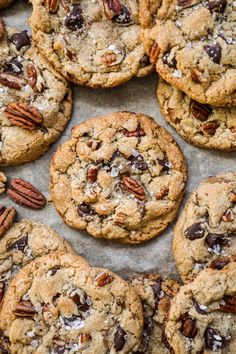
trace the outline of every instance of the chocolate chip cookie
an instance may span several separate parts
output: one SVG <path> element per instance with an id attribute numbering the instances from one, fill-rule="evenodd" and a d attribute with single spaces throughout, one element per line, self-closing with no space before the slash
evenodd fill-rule
<path id="1" fill-rule="evenodd" d="M 144 326 L 141 344 L 139 346 L 137 350 L 133 354 L 166 354 L 171 353 L 169 346 L 164 334 L 164 325 L 167 319 L 171 301 L 174 295 L 176 295 L 179 290 L 179 286 L 176 281 L 161 277 L 160 275 L 152 274 L 147 274 L 140 276 L 138 276 L 130 282 L 140 297 L 143 305 L 144 317 Z"/>
<path id="2" fill-rule="evenodd" d="M 192 283 L 184 285 L 173 300 L 169 314 L 169 319 L 166 325 L 166 331 L 167 338 L 175 354 L 180 354 L 189 353 L 193 354 L 202 353 L 220 353 L 235 354 L 236 344 L 236 262 L 231 262 L 226 267 L 221 270 L 206 269 L 201 272 Z"/>
<path id="3" fill-rule="evenodd" d="M 148 57 L 145 53 L 140 38 L 139 9 L 139 0 L 96 0 L 92 1 L 86 0 L 80 0 L 75 3 L 68 0 L 31 0 L 33 7 L 33 13 L 30 22 L 32 29 L 34 38 L 40 50 L 59 72 L 60 72 L 69 80 L 75 83 L 92 87 L 101 87 L 106 88 L 116 86 L 125 82 L 134 76 L 143 76 L 150 72 L 152 68 Z"/>
<path id="4" fill-rule="evenodd" d="M 141 22 L 143 29 L 142 36 L 146 52 L 149 54 L 151 62 L 156 63 L 156 70 L 166 81 L 183 91 L 191 98 L 201 103 L 219 106 L 232 105 L 236 105 L 236 37 L 235 33 L 236 11 L 236 4 L 234 0 L 165 0 L 161 1 L 151 0 L 141 0 L 140 11 Z"/>
<path id="5" fill-rule="evenodd" d="M 11 5 L 14 0 L 0 0 L 0 9 L 3 9 Z"/>
<path id="6" fill-rule="evenodd" d="M 85 230 L 95 237 L 118 241 L 126 243 L 138 243 L 146 241 L 160 234 L 174 218 L 177 212 L 184 193 L 186 181 L 186 166 L 182 153 L 171 135 L 151 118 L 145 115 L 128 112 L 119 112 L 89 120 L 76 126 L 72 130 L 71 139 L 59 147 L 51 162 L 51 189 L 52 199 L 56 208 L 66 223 L 75 228 Z"/>
<path id="7" fill-rule="evenodd" d="M 34 160 L 44 153 L 48 148 L 60 135 L 64 130 L 67 123 L 70 118 L 72 107 L 72 96 L 71 91 L 65 79 L 53 70 L 46 60 L 41 56 L 26 31 L 19 31 L 9 28 L 5 29 L 2 21 L 0 18 L 0 124 L 1 130 L 0 153 L 0 165 L 13 165 L 20 164 Z"/>
<path id="8" fill-rule="evenodd" d="M 202 181 L 198 188 L 192 194 L 183 210 L 174 230 L 173 245 L 173 252 L 176 264 L 180 274 L 184 282 L 190 281 L 204 268 L 208 266 L 215 266 L 220 268 L 227 260 L 226 256 L 236 256 L 236 173 L 226 173 L 210 177 Z"/>
<path id="9" fill-rule="evenodd" d="M 2 225 L 0 229 L 1 233 L 0 244 L 0 304 L 1 302 L 10 282 L 15 274 L 25 265 L 36 258 L 54 251 L 61 251 L 74 253 L 74 251 L 66 241 L 53 230 L 47 226 L 27 219 L 22 219 L 21 221 L 16 223 L 3 235 L 2 232 Z M 5 219 L 5 225 L 7 220 Z"/>
<path id="10" fill-rule="evenodd" d="M 0 326 L 4 331 L 4 335 L 9 338 L 11 353 L 42 353 L 46 354 L 53 353 L 97 353 L 101 354 L 112 353 L 129 353 L 138 346 L 141 337 L 143 322 L 142 306 L 138 296 L 129 284 L 113 273 L 107 270 L 99 268 L 92 268 L 81 265 L 80 257 L 70 254 L 63 254 L 55 253 L 36 260 L 21 270 L 14 279 L 4 299 L 0 317 Z"/>
<path id="11" fill-rule="evenodd" d="M 229 107 L 225 108 L 221 107 L 215 107 L 197 102 L 190 98 L 181 91 L 161 79 L 160 79 L 158 84 L 157 95 L 160 107 L 166 119 L 176 130 L 183 138 L 191 143 L 200 147 L 221 150 L 236 150 L 236 107 Z"/>

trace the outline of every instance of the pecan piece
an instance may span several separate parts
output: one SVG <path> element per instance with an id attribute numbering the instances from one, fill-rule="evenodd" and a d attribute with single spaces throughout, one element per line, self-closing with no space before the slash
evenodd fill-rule
<path id="1" fill-rule="evenodd" d="M 223 299 L 224 303 L 220 303 L 220 311 L 226 313 L 236 313 L 236 297 L 226 296 L 225 295 Z"/>
<path id="2" fill-rule="evenodd" d="M 46 203 L 46 200 L 43 194 L 30 183 L 21 179 L 13 179 L 10 184 L 10 188 L 7 191 L 8 196 L 14 201 L 18 204 L 36 209 L 40 209 L 44 207 Z"/>
<path id="3" fill-rule="evenodd" d="M 236 203 L 236 191 L 234 191 L 230 194 L 229 199 L 231 203 Z"/>
<path id="4" fill-rule="evenodd" d="M 115 219 L 115 223 L 118 224 L 123 225 L 125 222 L 127 215 L 121 212 L 120 212 L 116 214 Z"/>
<path id="5" fill-rule="evenodd" d="M 49 12 L 53 13 L 57 12 L 60 2 L 60 0 L 44 0 L 44 6 Z"/>
<path id="6" fill-rule="evenodd" d="M 3 72 L 1 73 L 0 74 L 0 83 L 3 85 L 8 87 L 12 89 L 20 90 L 23 86 L 27 85 L 28 81 L 25 79 L 16 75 L 8 73 Z"/>
<path id="7" fill-rule="evenodd" d="M 33 317 L 37 312 L 35 308 L 30 300 L 21 300 L 16 306 L 14 312 L 15 315 L 21 317 Z"/>
<path id="8" fill-rule="evenodd" d="M 15 102 L 10 104 L 6 107 L 5 112 L 6 117 L 10 120 L 12 124 L 23 128 L 31 131 L 36 129 L 38 125 L 42 124 L 43 122 L 43 117 L 42 115 L 37 108 L 24 103 L 19 103 Z"/>
<path id="9" fill-rule="evenodd" d="M 6 186 L 7 178 L 3 172 L 0 172 L 0 194 L 3 194 L 5 192 Z"/>
<path id="10" fill-rule="evenodd" d="M 2 40 L 4 38 L 5 34 L 5 28 L 4 23 L 1 17 L 0 18 L 0 40 Z"/>
<path id="11" fill-rule="evenodd" d="M 197 334 L 198 330 L 196 324 L 196 320 L 188 316 L 188 314 L 185 314 L 182 321 L 182 325 L 180 329 L 180 330 L 183 335 L 188 338 L 192 338 L 193 340 Z"/>
<path id="12" fill-rule="evenodd" d="M 89 182 L 93 183 L 95 182 L 97 178 L 98 170 L 99 170 L 97 166 L 93 166 L 89 168 L 87 172 L 87 177 L 89 181 Z"/>
<path id="13" fill-rule="evenodd" d="M 86 333 L 81 333 L 79 336 L 79 341 L 80 347 L 81 347 L 85 348 L 92 339 L 91 335 Z"/>
<path id="14" fill-rule="evenodd" d="M 135 180 L 129 177 L 123 177 L 122 182 L 122 186 L 130 193 L 134 195 L 135 195 L 136 198 L 140 200 L 144 200 L 145 198 L 146 197 L 144 188 Z"/>
<path id="15" fill-rule="evenodd" d="M 4 282 L 0 282 L 0 304 L 2 300 L 5 292 L 5 283 Z"/>
<path id="16" fill-rule="evenodd" d="M 217 269 L 220 270 L 224 268 L 229 262 L 230 264 L 230 258 L 226 257 L 219 257 L 217 258 L 213 261 L 211 263 L 209 267 L 213 269 Z"/>
<path id="17" fill-rule="evenodd" d="M 138 138 L 146 135 L 145 131 L 141 128 L 138 128 L 134 131 L 129 131 L 125 129 L 123 130 L 123 134 L 127 137 L 138 137 Z"/>
<path id="18" fill-rule="evenodd" d="M 168 195 L 169 191 L 169 188 L 167 187 L 162 188 L 158 193 L 157 191 L 155 198 L 156 196 L 156 200 L 160 200 L 164 198 L 164 197 Z"/>
<path id="19" fill-rule="evenodd" d="M 107 19 L 113 19 L 113 17 L 119 15 L 121 11 L 122 7 L 120 1 L 121 0 L 103 0 L 104 9 L 107 17 L 109 18 Z"/>
<path id="20" fill-rule="evenodd" d="M 0 205 L 0 238 L 4 236 L 4 235 L 10 228 L 11 227 L 16 216 L 16 212 L 14 208 L 5 208 L 4 206 Z"/>
<path id="21" fill-rule="evenodd" d="M 233 213 L 229 208 L 224 214 L 222 217 L 222 220 L 226 222 L 230 222 L 234 220 L 234 215 Z"/>
<path id="22" fill-rule="evenodd" d="M 201 126 L 202 131 L 207 135 L 212 136 L 214 135 L 218 127 L 219 127 L 219 123 L 216 121 L 209 121 L 211 122 L 207 122 Z"/>
<path id="23" fill-rule="evenodd" d="M 148 54 L 150 59 L 150 62 L 153 64 L 155 64 L 160 54 L 160 52 L 161 52 L 159 47 L 157 43 L 154 43 L 151 47 Z"/>
<path id="24" fill-rule="evenodd" d="M 205 122 L 212 113 L 212 109 L 209 105 L 201 104 L 199 102 L 192 100 L 190 102 L 190 110 L 192 114 L 193 114 L 195 118 L 203 122 L 204 120 Z"/>
<path id="25" fill-rule="evenodd" d="M 27 68 L 27 72 L 29 79 L 29 85 L 33 88 L 35 87 L 37 80 L 37 72 L 35 66 L 32 64 L 28 64 Z"/>
<path id="26" fill-rule="evenodd" d="M 105 272 L 103 273 L 97 277 L 96 277 L 95 281 L 97 286 L 102 287 L 109 284 L 113 281 L 113 279 L 109 273 Z"/>

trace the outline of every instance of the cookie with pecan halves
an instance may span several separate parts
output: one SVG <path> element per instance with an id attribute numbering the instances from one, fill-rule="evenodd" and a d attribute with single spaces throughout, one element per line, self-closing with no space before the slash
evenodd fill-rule
<path id="1" fill-rule="evenodd" d="M 162 233 L 167 226 L 175 217 L 184 193 L 186 181 L 186 166 L 182 153 L 171 135 L 151 118 L 145 115 L 128 112 L 119 112 L 92 119 L 73 127 L 71 138 L 58 149 L 51 162 L 51 187 L 52 199 L 56 208 L 66 223 L 75 228 L 85 230 L 95 237 L 127 243 L 140 243 L 148 240 Z"/>
<path id="2" fill-rule="evenodd" d="M 0 19 L 0 90 L 1 94 L 0 101 L 0 120 L 1 132 L 0 155 L 0 165 L 15 165 L 20 164 L 34 160 L 44 153 L 49 147 L 60 135 L 64 130 L 70 118 L 72 107 L 72 96 L 71 91 L 66 81 L 62 76 L 55 72 L 48 62 L 42 57 L 26 31 L 16 31 L 15 29 L 5 28 L 3 21 Z"/>
<path id="3" fill-rule="evenodd" d="M 96 88 L 98 87 L 107 88 L 116 86 L 121 84 L 136 76 L 145 76 L 153 69 L 148 56 L 145 53 L 140 37 L 139 8 L 139 0 L 80 0 L 75 3 L 68 0 L 59 1 L 57 0 L 32 0 L 33 12 L 30 21 L 34 39 L 39 49 L 55 68 L 69 80 L 75 83 Z"/>

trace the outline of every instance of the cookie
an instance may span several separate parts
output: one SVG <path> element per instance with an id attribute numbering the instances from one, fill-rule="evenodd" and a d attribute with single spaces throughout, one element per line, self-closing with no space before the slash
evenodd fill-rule
<path id="1" fill-rule="evenodd" d="M 207 269 L 202 271 L 193 282 L 183 286 L 172 302 L 169 314 L 169 319 L 166 325 L 166 336 L 175 354 L 192 353 L 190 354 L 206 353 L 210 354 L 215 352 L 220 353 L 235 354 L 236 342 L 236 262 L 231 262 L 223 270 L 217 270 Z"/>
<path id="2" fill-rule="evenodd" d="M 172 298 L 179 290 L 179 286 L 176 281 L 161 277 L 160 275 L 154 274 L 147 274 L 140 276 L 138 276 L 131 281 L 131 284 L 140 297 L 142 302 L 144 315 L 144 327 L 141 344 L 133 354 L 166 354 L 171 353 L 169 346 L 164 334 L 164 325 L 168 317 L 168 314 Z"/>
<path id="3" fill-rule="evenodd" d="M 21 270 L 14 279 L 4 300 L 0 316 L 0 327 L 4 330 L 4 334 L 9 337 L 11 353 L 42 353 L 46 354 L 53 353 L 97 353 L 102 354 L 111 353 L 129 353 L 139 345 L 143 323 L 142 306 L 138 296 L 128 283 L 110 271 L 99 268 L 92 268 L 81 265 L 80 257 L 70 254 L 61 254 L 55 253 L 36 260 Z"/>
<path id="4" fill-rule="evenodd" d="M 1 302 L 10 282 L 14 276 L 21 268 L 34 259 L 54 251 L 61 251 L 73 253 L 74 252 L 70 245 L 60 236 L 53 230 L 47 226 L 27 219 L 22 219 L 21 221 L 14 224 L 4 236 L 0 238 L 0 304 Z"/>
<path id="5" fill-rule="evenodd" d="M 181 277 L 184 282 L 191 281 L 204 267 L 217 265 L 220 267 L 222 261 L 224 265 L 224 257 L 231 256 L 236 256 L 236 240 L 234 236 L 236 229 L 236 173 L 226 173 L 210 177 L 202 181 L 198 188 L 193 192 L 184 208 L 174 229 L 173 244 L 173 253 L 177 267 Z"/>
<path id="6" fill-rule="evenodd" d="M 114 1 L 106 0 L 81 0 L 72 5 L 70 0 L 58 1 L 31 0 L 33 7 L 33 12 L 30 23 L 33 32 L 33 36 L 40 50 L 59 72 L 60 72 L 69 80 L 75 83 L 96 88 L 97 87 L 107 88 L 119 85 L 129 80 L 134 76 L 144 76 L 150 72 L 152 68 L 148 57 L 145 53 L 140 38 L 139 9 L 139 0 L 118 0 Z"/>
<path id="7" fill-rule="evenodd" d="M 0 9 L 3 9 L 9 6 L 13 3 L 14 0 L 0 0 Z"/>
<path id="8" fill-rule="evenodd" d="M 234 0 L 213 0 L 209 1 L 203 0 L 190 0 L 186 1 L 178 0 L 165 0 L 161 1 L 151 0 L 141 0 L 140 9 L 141 24 L 143 28 L 142 37 L 146 51 L 149 55 L 152 62 L 156 64 L 156 70 L 167 82 L 175 86 L 186 93 L 191 98 L 201 103 L 219 106 L 232 105 L 236 105 L 236 40 L 235 33 L 236 11 L 236 4 Z"/>
<path id="9" fill-rule="evenodd" d="M 65 79 L 53 70 L 46 60 L 41 56 L 26 31 L 19 31 L 9 28 L 5 29 L 2 21 L 0 19 L 0 119 L 1 133 L 0 156 L 0 165 L 15 165 L 20 164 L 34 160 L 47 151 L 50 145 L 55 142 L 64 130 L 70 118 L 72 107 L 72 93 Z"/>
<path id="10" fill-rule="evenodd" d="M 216 107 L 200 103 L 191 99 L 181 91 L 161 79 L 160 79 L 158 84 L 157 95 L 161 110 L 166 119 L 185 140 L 197 146 L 205 148 L 221 150 L 236 150 L 236 107 L 229 107 L 225 108 L 221 107 Z"/>
<path id="11" fill-rule="evenodd" d="M 51 182 L 50 188 L 54 205 L 66 223 L 77 229 L 85 230 L 95 237 L 118 241 L 126 243 L 138 243 L 146 241 L 160 234 L 174 218 L 177 212 L 184 193 L 186 181 L 186 166 L 182 153 L 171 135 L 151 118 L 147 116 L 130 112 L 119 112 L 92 119 L 73 127 L 71 139 L 60 146 L 52 159 L 50 168 Z"/>

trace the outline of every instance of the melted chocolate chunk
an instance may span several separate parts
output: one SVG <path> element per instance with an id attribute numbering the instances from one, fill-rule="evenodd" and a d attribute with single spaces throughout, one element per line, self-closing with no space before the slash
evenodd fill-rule
<path id="1" fill-rule="evenodd" d="M 221 51 L 222 51 L 221 47 L 219 43 L 214 44 L 216 45 L 208 45 L 204 47 L 204 48 L 208 55 L 214 63 L 219 64 L 220 64 L 221 58 Z"/>
<path id="2" fill-rule="evenodd" d="M 112 22 L 114 22 L 118 24 L 129 24 L 131 21 L 131 14 L 127 7 L 126 8 L 123 4 L 121 7 L 120 13 L 117 15 L 116 15 L 112 18 Z"/>
<path id="3" fill-rule="evenodd" d="M 192 241 L 198 239 L 203 238 L 205 233 L 205 229 L 203 227 L 201 223 L 196 223 L 187 228 L 184 233 L 187 238 Z"/>
<path id="4" fill-rule="evenodd" d="M 216 246 L 221 246 L 219 247 L 225 246 L 229 246 L 230 244 L 230 239 L 228 235 L 222 234 L 210 234 L 212 233 L 208 234 L 205 240 L 206 244 L 211 248 L 214 248 Z"/>
<path id="5" fill-rule="evenodd" d="M 20 251 L 24 252 L 25 249 L 28 245 L 28 236 L 24 236 L 22 237 L 18 240 L 13 243 L 8 249 L 9 250 L 13 250 Z"/>
<path id="6" fill-rule="evenodd" d="M 207 6 L 208 9 L 212 11 L 217 11 L 221 13 L 224 13 L 225 10 L 227 5 L 227 0 L 215 0 L 213 1 L 208 1 Z"/>
<path id="7" fill-rule="evenodd" d="M 114 346 L 117 351 L 118 351 L 122 350 L 125 344 L 126 340 L 126 335 L 127 335 L 125 331 L 119 326 L 118 327 L 114 337 Z"/>
<path id="8" fill-rule="evenodd" d="M 82 10 L 80 6 L 78 5 L 74 5 L 72 10 L 70 14 L 66 17 L 65 21 L 65 25 L 68 29 L 72 31 L 76 31 L 80 30 L 83 26 L 84 22 L 84 19 L 82 15 Z"/>
<path id="9" fill-rule="evenodd" d="M 10 41 L 11 42 L 14 44 L 15 44 L 17 50 L 19 50 L 23 47 L 26 46 L 30 46 L 30 38 L 26 30 L 23 31 L 18 33 L 16 33 L 11 36 Z"/>
<path id="10" fill-rule="evenodd" d="M 19 62 L 17 58 L 14 58 L 9 61 L 10 62 L 5 62 L 3 66 L 3 72 L 12 73 L 19 75 L 23 73 L 23 67 L 21 63 Z"/>
<path id="11" fill-rule="evenodd" d="M 204 334 L 206 348 L 212 350 L 216 351 L 222 348 L 224 345 L 226 341 L 224 337 L 216 330 L 210 327 L 207 327 Z"/>
<path id="12" fill-rule="evenodd" d="M 83 204 L 78 205 L 77 210 L 78 214 L 82 217 L 91 216 L 96 214 L 96 212 L 91 208 L 89 204 L 85 203 L 81 203 Z"/>

